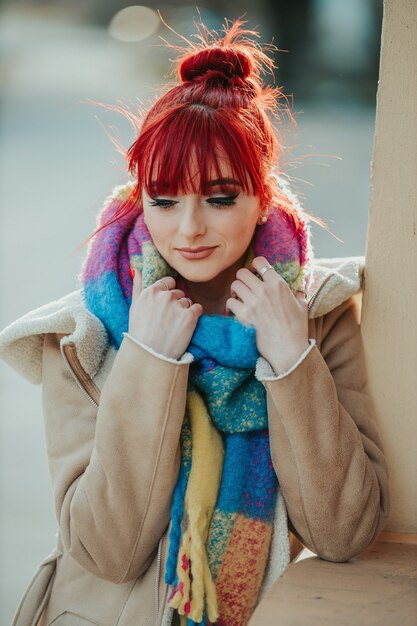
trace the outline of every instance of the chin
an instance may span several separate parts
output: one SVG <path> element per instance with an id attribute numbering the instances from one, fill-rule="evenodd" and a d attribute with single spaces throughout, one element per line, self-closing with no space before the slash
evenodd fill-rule
<path id="1" fill-rule="evenodd" d="M 185 280 L 193 282 L 207 282 L 213 279 L 221 273 L 222 269 L 211 268 L 197 268 L 186 268 L 178 266 L 174 268 Z"/>

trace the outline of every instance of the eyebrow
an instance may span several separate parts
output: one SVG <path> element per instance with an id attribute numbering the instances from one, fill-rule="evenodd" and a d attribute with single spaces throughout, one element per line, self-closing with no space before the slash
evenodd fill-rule
<path id="1" fill-rule="evenodd" d="M 207 186 L 211 186 L 209 187 L 220 185 L 224 185 L 231 184 L 233 185 L 242 187 L 242 184 L 237 180 L 230 178 L 220 178 L 222 179 L 218 179 L 212 180 L 207 182 Z M 151 184 L 151 188 L 157 188 L 157 181 L 152 181 Z M 165 187 L 168 187 L 168 183 L 165 183 Z"/>

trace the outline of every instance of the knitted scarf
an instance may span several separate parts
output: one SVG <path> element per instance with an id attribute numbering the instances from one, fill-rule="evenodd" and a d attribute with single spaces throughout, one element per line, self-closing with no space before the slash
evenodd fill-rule
<path id="1" fill-rule="evenodd" d="M 190 363 L 186 408 L 181 434 L 181 465 L 173 497 L 165 582 L 170 585 L 167 603 L 179 613 L 181 625 L 214 624 L 221 626 L 245 626 L 256 605 L 265 571 L 271 542 L 273 517 L 277 495 L 278 481 L 271 461 L 265 387 L 255 376 L 256 362 L 259 356 L 256 344 L 256 329 L 241 324 L 233 315 L 209 315 L 202 313 L 187 349 L 195 359 Z M 87 308 L 103 322 L 113 346 L 118 350 L 127 327 L 132 290 L 131 266 L 141 271 L 144 289 L 165 275 L 179 276 L 158 253 L 140 211 L 135 221 L 118 220 L 97 234 L 90 243 L 82 274 L 84 300 Z M 301 217 L 303 228 L 296 236 L 293 221 L 281 209 L 270 210 L 267 222 L 256 227 L 244 266 L 249 267 L 254 256 L 264 256 L 295 292 L 303 279 L 308 247 L 308 230 Z M 133 183 L 115 188 L 99 216 L 99 224 L 108 220 L 127 197 Z"/>

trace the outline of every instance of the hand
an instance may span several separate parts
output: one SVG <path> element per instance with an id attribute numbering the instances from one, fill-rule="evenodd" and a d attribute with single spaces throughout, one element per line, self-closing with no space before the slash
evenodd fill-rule
<path id="1" fill-rule="evenodd" d="M 203 311 L 202 304 L 196 303 L 190 304 L 183 291 L 175 288 L 176 282 L 174 278 L 169 276 L 164 277 L 142 291 L 142 277 L 140 271 L 136 270 L 133 281 L 132 300 L 129 312 L 129 323 L 128 332 L 135 338 L 159 353 L 171 358 L 178 359 L 183 355 L 189 344 L 199 318 Z"/>
<path id="2" fill-rule="evenodd" d="M 236 274 L 236 279 L 231 285 L 231 297 L 226 301 L 226 306 L 236 317 L 240 322 L 256 329 L 256 340 L 258 351 L 271 365 L 277 374 L 288 370 L 308 346 L 308 311 L 307 302 L 302 292 L 293 293 L 284 279 L 273 269 L 264 273 L 262 279 L 247 268 L 240 268 Z M 253 258 L 252 267 L 259 272 L 263 266 L 270 264 L 263 256 Z"/>

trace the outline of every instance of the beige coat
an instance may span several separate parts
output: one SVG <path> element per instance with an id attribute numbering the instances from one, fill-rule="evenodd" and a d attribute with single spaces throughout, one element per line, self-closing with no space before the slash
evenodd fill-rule
<path id="1" fill-rule="evenodd" d="M 164 608 L 167 588 L 163 581 L 172 494 L 180 462 L 179 438 L 184 412 L 190 356 L 187 352 L 178 363 L 124 338 L 118 353 L 109 346 L 103 324 L 86 310 L 78 291 L 25 315 L 0 333 L 0 356 L 33 382 L 42 384 L 48 458 L 59 530 L 57 549 L 41 563 L 17 609 L 13 626 L 88 626 L 137 626 L 170 624 L 173 612 Z M 382 528 L 389 510 L 387 469 L 366 386 L 366 374 L 359 322 L 361 289 L 364 278 L 364 257 L 317 261 L 308 278 L 310 348 L 289 371 L 277 376 L 262 356 L 257 360 L 256 375 L 266 388 L 272 458 L 281 485 L 274 524 L 274 537 L 262 595 L 284 570 L 295 553 L 294 538 L 324 559 L 343 562 L 356 556 L 374 540 Z"/>

